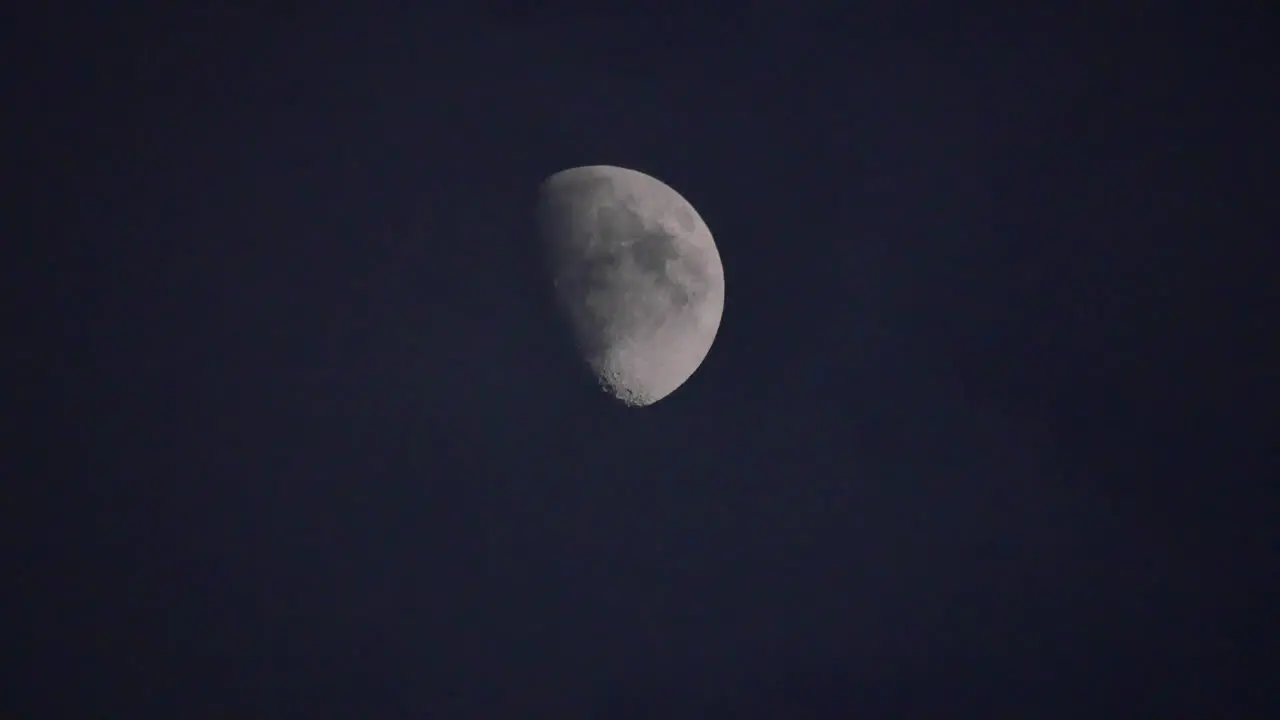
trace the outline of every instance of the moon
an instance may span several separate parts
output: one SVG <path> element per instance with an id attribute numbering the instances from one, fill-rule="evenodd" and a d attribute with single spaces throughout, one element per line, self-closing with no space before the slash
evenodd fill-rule
<path id="1" fill-rule="evenodd" d="M 724 305 L 724 274 L 718 249 L 708 228 L 691 204 L 668 185 L 639 171 L 597 164 L 567 169 L 547 177 L 541 185 L 538 200 L 539 233 L 557 304 L 570 329 L 579 352 L 604 390 L 628 406 L 648 406 L 670 395 L 693 375 L 709 352 L 718 331 Z"/>

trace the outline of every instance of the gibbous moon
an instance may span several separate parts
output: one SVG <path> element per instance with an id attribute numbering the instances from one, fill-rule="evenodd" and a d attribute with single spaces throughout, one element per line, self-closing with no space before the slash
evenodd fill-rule
<path id="1" fill-rule="evenodd" d="M 643 173 L 619 167 L 599 165 L 566 169 L 547 178 L 541 186 L 538 204 L 539 230 L 558 305 L 568 322 L 579 351 L 604 390 L 630 406 L 647 406 L 667 396 L 688 380 L 707 356 L 716 335 L 724 307 L 724 273 L 712 235 L 694 208 L 671 187 Z"/>

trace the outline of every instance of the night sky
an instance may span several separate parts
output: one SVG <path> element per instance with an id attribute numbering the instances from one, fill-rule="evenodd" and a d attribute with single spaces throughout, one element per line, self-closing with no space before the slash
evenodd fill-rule
<path id="1" fill-rule="evenodd" d="M 1263 391 L 1280 366 L 1261 341 L 1276 330 L 1277 86 L 1271 17 L 1203 3 L 1004 3 L 827 3 L 775 13 L 741 4 L 703 11 L 665 2 L 588 11 L 564 4 L 318 3 L 39 5 L 14 18 L 19 134 L 9 157 L 23 262 L 6 267 L 17 321 L 15 416 L 7 434 L 32 454 L 6 472 L 10 655 L 0 712 L 16 718 L 1051 718 L 1258 717 L 1276 694 L 1272 640 L 1280 465 Z M 666 181 L 695 206 L 715 236 L 726 272 L 726 308 L 716 344 L 691 381 L 655 406 L 629 410 L 599 391 L 577 362 L 557 323 L 533 233 L 537 184 L 551 172 L 588 163 L 631 167 Z"/>

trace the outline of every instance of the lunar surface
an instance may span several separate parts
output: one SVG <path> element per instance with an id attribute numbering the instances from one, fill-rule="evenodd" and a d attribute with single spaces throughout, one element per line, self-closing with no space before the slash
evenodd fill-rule
<path id="1" fill-rule="evenodd" d="M 538 202 L 539 229 L 557 301 L 580 353 L 604 390 L 630 406 L 647 406 L 668 396 L 690 378 L 708 354 L 718 329 L 724 307 L 724 273 L 712 235 L 694 208 L 673 189 L 654 178 L 633 170 L 603 165 L 566 169 L 543 181 Z"/>

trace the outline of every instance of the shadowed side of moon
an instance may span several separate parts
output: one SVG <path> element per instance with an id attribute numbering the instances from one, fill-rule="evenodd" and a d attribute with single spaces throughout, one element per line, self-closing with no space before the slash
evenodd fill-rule
<path id="1" fill-rule="evenodd" d="M 581 354 L 603 388 L 628 405 L 643 406 L 662 400 L 689 379 L 708 354 L 718 329 L 724 305 L 724 272 L 714 240 L 699 215 L 685 199 L 661 181 L 636 171 L 610 166 L 588 166 L 561 171 L 543 181 L 538 202 L 539 230 L 557 302 Z"/>

